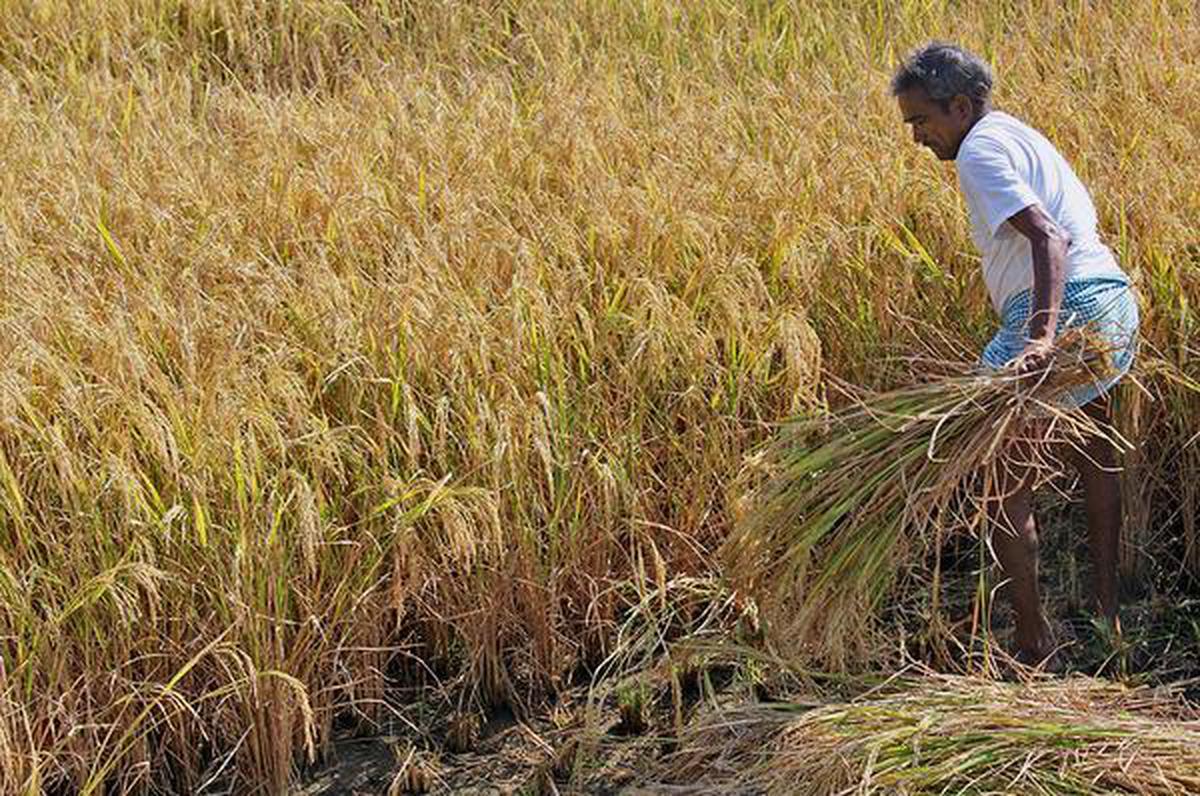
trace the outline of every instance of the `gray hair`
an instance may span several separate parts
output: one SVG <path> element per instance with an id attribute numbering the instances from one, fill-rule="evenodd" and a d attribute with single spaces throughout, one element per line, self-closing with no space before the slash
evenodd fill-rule
<path id="1" fill-rule="evenodd" d="M 891 83 L 891 89 L 893 96 L 916 87 L 924 88 L 930 99 L 937 102 L 943 109 L 948 109 L 952 99 L 959 94 L 967 97 L 976 111 L 980 111 L 988 106 L 994 81 L 991 69 L 984 60 L 957 45 L 934 41 L 910 53 L 896 71 Z"/>

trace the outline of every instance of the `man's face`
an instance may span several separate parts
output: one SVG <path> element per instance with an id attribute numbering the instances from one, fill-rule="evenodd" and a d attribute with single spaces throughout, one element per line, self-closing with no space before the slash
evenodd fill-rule
<path id="1" fill-rule="evenodd" d="M 904 122 L 912 127 L 914 142 L 930 148 L 941 161 L 953 160 L 974 119 L 973 109 L 970 101 L 965 95 L 959 95 L 951 100 L 949 108 L 945 109 L 937 102 L 931 99 L 924 88 L 914 87 L 898 94 L 897 99 Z"/>

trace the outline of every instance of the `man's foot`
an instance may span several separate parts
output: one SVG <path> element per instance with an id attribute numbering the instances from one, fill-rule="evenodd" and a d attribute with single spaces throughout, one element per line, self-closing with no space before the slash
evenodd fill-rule
<path id="1" fill-rule="evenodd" d="M 1062 657 L 1058 648 L 1052 648 L 1045 652 L 1039 651 L 1023 650 L 1018 648 L 1010 654 L 1002 652 L 999 656 L 997 673 L 1002 680 L 1010 682 L 1026 682 L 1048 676 L 1061 674 L 1065 671 Z"/>
<path id="2" fill-rule="evenodd" d="M 1013 656 L 1014 660 L 1023 666 L 1046 672 L 1057 672 L 1060 668 L 1058 650 L 1052 629 L 1047 619 L 1039 612 L 1034 619 L 1025 619 L 1019 615 L 1016 618 L 1016 633 L 1015 637 L 1016 651 Z"/>
<path id="3" fill-rule="evenodd" d="M 1018 650 L 1012 658 L 1016 663 L 1037 673 L 1058 674 L 1062 672 L 1062 661 L 1057 648 L 1052 648 L 1047 652 Z"/>

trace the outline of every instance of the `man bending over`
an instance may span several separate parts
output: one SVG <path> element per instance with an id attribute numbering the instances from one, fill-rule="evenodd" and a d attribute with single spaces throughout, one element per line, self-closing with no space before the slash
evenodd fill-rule
<path id="1" fill-rule="evenodd" d="M 916 143 L 931 149 L 940 160 L 954 162 L 969 214 L 974 242 L 982 253 L 983 276 L 1001 327 L 982 353 L 982 363 L 992 368 L 1038 369 L 1044 365 L 1057 331 L 1076 324 L 1091 324 L 1113 345 L 1116 376 L 1072 392 L 1068 400 L 1096 419 L 1111 423 L 1110 389 L 1132 364 L 1138 320 L 1137 306 L 1127 278 L 1097 234 L 1097 216 L 1089 194 L 1064 158 L 1045 137 L 1019 120 L 991 107 L 992 71 L 980 58 L 954 45 L 934 42 L 912 53 L 897 70 L 890 87 Z M 1015 611 L 1017 659 L 1035 665 L 1053 652 L 1053 636 L 1042 609 L 1038 585 L 1038 533 L 1032 510 L 1032 471 L 1018 472 L 991 517 L 1005 532 L 993 534 L 993 546 L 1008 582 L 1006 589 Z M 1084 451 L 1070 454 L 1084 485 L 1090 549 L 1094 566 L 1094 606 L 1109 623 L 1117 622 L 1117 557 L 1121 518 L 1120 485 L 1114 446 L 1096 438 Z"/>

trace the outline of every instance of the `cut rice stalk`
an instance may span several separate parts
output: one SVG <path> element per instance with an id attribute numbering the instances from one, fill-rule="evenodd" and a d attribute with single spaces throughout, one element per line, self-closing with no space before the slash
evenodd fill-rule
<path id="1" fill-rule="evenodd" d="M 1106 357 L 1092 334 L 1083 329 L 1061 334 L 1050 366 L 1042 373 L 1022 377 L 1012 371 L 980 376 L 965 366 L 963 375 L 874 396 L 856 396 L 850 407 L 836 414 L 791 422 L 752 462 L 746 506 L 723 550 L 729 577 L 740 592 L 757 600 L 777 639 L 787 639 L 826 663 L 844 664 L 853 653 L 865 647 L 875 610 L 899 575 L 925 550 L 928 542 L 951 528 L 978 533 L 989 502 L 999 499 L 1007 468 L 1031 467 L 1043 481 L 1060 471 L 1055 452 L 1102 435 L 1121 447 L 1129 447 L 1111 428 L 1101 426 L 1081 411 L 1058 405 L 1065 392 L 1103 377 Z"/>
<path id="2" fill-rule="evenodd" d="M 899 678 L 855 701 L 816 707 L 784 704 L 752 705 L 707 717 L 684 735 L 679 751 L 666 760 L 655 776 L 661 784 L 686 783 L 690 786 L 671 791 L 695 794 L 946 794 L 1142 794 L 1158 796 L 1200 793 L 1200 714 L 1171 690 L 1127 687 L 1094 678 L 1043 679 L 1012 683 L 924 672 Z"/>

